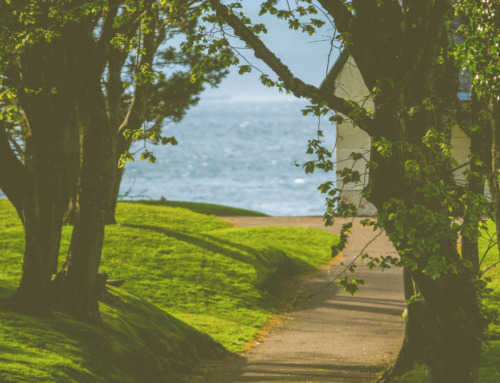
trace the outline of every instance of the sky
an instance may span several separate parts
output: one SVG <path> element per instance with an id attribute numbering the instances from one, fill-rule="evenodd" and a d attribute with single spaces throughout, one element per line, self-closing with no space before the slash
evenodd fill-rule
<path id="1" fill-rule="evenodd" d="M 327 59 L 330 52 L 330 37 L 333 29 L 324 15 L 318 13 L 313 17 L 328 22 L 312 36 L 297 30 L 290 30 L 287 21 L 268 14 L 258 17 L 259 10 L 258 6 L 262 1 L 251 0 L 243 3 L 244 7 L 241 11 L 255 23 L 264 23 L 268 30 L 267 34 L 260 34 L 261 38 L 268 48 L 275 53 L 282 62 L 289 67 L 294 76 L 312 85 L 319 86 L 327 74 L 327 68 L 332 66 L 338 56 L 338 50 L 334 49 L 331 54 L 329 64 Z M 259 82 L 260 73 L 254 69 L 251 74 L 238 75 L 238 67 L 232 67 L 229 74 L 222 82 L 217 89 L 207 89 L 202 95 L 202 100 L 239 101 L 287 101 L 295 98 L 295 96 L 282 94 L 275 88 L 268 88 Z M 255 57 L 251 50 L 241 50 L 245 58 L 275 81 L 278 77 L 260 60 Z M 245 46 L 239 39 L 231 42 L 235 46 Z M 244 60 L 240 58 L 240 64 L 245 64 Z M 250 8 L 245 4 L 251 4 Z"/>

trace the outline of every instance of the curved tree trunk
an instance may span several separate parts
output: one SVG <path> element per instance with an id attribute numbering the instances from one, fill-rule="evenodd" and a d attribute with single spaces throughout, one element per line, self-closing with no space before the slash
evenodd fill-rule
<path id="1" fill-rule="evenodd" d="M 425 307 L 426 322 L 421 324 L 423 333 L 428 334 L 423 345 L 423 360 L 426 365 L 430 381 L 436 383 L 477 383 L 479 360 L 481 353 L 481 341 L 485 324 L 480 312 L 480 304 L 476 288 L 473 282 L 475 276 L 473 272 L 460 264 L 456 244 L 448 238 L 443 238 L 439 243 L 439 254 L 428 251 L 416 258 L 411 258 L 419 264 L 419 269 L 412 271 L 412 278 L 421 293 Z M 430 200 L 416 199 L 411 180 L 405 177 L 405 164 L 406 160 L 404 152 L 395 149 L 391 158 L 384 158 L 379 152 L 373 151 L 372 158 L 379 166 L 370 173 L 370 184 L 372 191 L 370 199 L 381 213 L 385 210 L 383 205 L 393 199 L 403 202 L 408 212 L 417 205 L 422 206 L 436 213 L 440 211 L 440 205 Z M 395 129 L 386 128 L 385 138 L 392 142 L 404 141 L 417 144 L 423 139 L 423 134 L 418 138 L 418 126 L 408 124 L 402 127 L 396 119 L 389 117 L 386 112 L 396 117 L 405 111 L 398 107 L 400 96 L 395 95 L 396 102 L 388 99 L 377 111 L 383 122 L 393 121 Z M 421 272 L 433 255 L 442 255 L 446 261 L 455 264 L 458 274 L 449 273 L 443 274 L 435 280 Z M 396 227 L 393 221 L 386 218 L 383 223 L 386 231 L 399 251 L 413 247 L 407 242 L 408 238 L 399 236 L 401 229 Z M 415 137 L 404 137 L 405 132 L 410 132 Z M 420 229 L 424 233 L 427 226 L 423 224 Z M 385 185 L 394 185 L 389 190 Z M 402 257 L 413 257 L 410 253 Z M 412 342 L 409 336 L 406 341 Z M 407 219 L 412 220 L 411 214 Z"/>
<path id="2" fill-rule="evenodd" d="M 67 200 L 67 195 L 64 190 L 63 157 L 63 137 L 69 118 L 67 111 L 71 101 L 66 92 L 64 55 L 60 39 L 55 39 L 49 44 L 42 39 L 27 48 L 20 56 L 20 70 L 22 74 L 19 78 L 23 85 L 18 94 L 18 99 L 27 117 L 29 132 L 25 147 L 25 164 L 18 163 L 19 173 L 16 187 L 12 190 L 7 185 L 6 194 L 16 207 L 24 224 L 25 238 L 25 246 L 22 277 L 18 289 L 9 301 L 21 311 L 45 315 L 50 314 L 49 296 L 50 277 L 57 272 L 58 257 L 62 227 L 62 220 Z M 40 92 L 24 93 L 24 89 L 41 89 Z"/>
<path id="3" fill-rule="evenodd" d="M 423 188 L 427 179 L 407 177 L 405 166 L 408 160 L 413 160 L 413 154 L 394 146 L 390 157 L 384 157 L 380 151 L 372 150 L 371 160 L 380 166 L 370 170 L 371 195 L 369 199 L 380 213 L 386 211 L 385 204 L 397 201 L 407 214 L 404 222 L 396 226 L 393 219 L 383 218 L 384 228 L 403 258 L 407 258 L 417 263 L 418 269 L 411 271 L 411 278 L 419 294 L 417 299 L 408 306 L 409 316 L 403 346 L 395 364 L 387 371 L 384 383 L 412 368 L 415 361 L 426 364 L 428 380 L 434 383 L 478 383 L 479 360 L 481 353 L 481 341 L 486 324 L 481 314 L 481 307 L 477 289 L 474 284 L 475 272 L 461 264 L 455 241 L 450 235 L 435 239 L 435 229 L 431 230 L 429 224 L 422 222 L 416 227 L 412 220 L 416 220 L 423 208 L 431 215 L 443 212 L 442 202 L 437 198 L 415 192 L 416 188 Z M 448 45 L 443 24 L 433 37 L 430 30 L 427 37 L 429 41 L 418 68 L 413 77 L 402 89 L 382 89 L 383 93 L 375 98 L 375 113 L 374 117 L 379 135 L 372 137 L 374 143 L 383 137 L 390 142 L 405 142 L 413 145 L 424 157 L 430 150 L 422 143 L 428 131 L 433 128 L 450 140 L 449 111 L 453 108 L 459 74 L 450 61 L 443 66 L 437 66 L 435 60 L 441 47 Z M 434 279 L 422 273 L 428 262 L 434 256 L 442 257 L 446 263 L 456 266 L 457 274 L 449 272 Z M 402 250 L 414 248 L 413 229 L 422 238 L 433 238 L 440 245 L 437 250 L 419 248 L 420 255 L 413 256 L 413 250 L 404 254 Z M 448 190 L 454 187 L 450 164 L 444 162 L 438 168 L 439 176 Z M 440 103 L 431 108 L 423 108 L 424 100 L 431 100 L 439 97 Z M 413 106 L 420 106 L 420 110 L 410 118 L 406 111 Z M 398 213 L 395 205 L 387 213 Z M 444 227 L 451 225 L 451 221 L 441 222 Z"/>

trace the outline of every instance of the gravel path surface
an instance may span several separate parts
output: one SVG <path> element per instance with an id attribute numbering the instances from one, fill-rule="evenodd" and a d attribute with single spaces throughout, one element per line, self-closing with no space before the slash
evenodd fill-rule
<path id="1" fill-rule="evenodd" d="M 360 293 L 354 297 L 348 295 L 334 283 L 330 285 L 313 299 L 280 318 L 274 330 L 249 350 L 237 357 L 219 366 L 203 379 L 206 383 L 274 382 L 314 383 L 327 382 L 373 382 L 377 376 L 397 355 L 404 335 L 404 323 L 402 317 L 404 302 L 402 270 L 393 268 L 385 271 L 375 270 L 369 271 L 365 265 L 359 265 L 355 275 L 366 280 L 366 285 L 360 287 Z M 325 228 L 321 217 L 224 217 L 240 227 L 251 226 L 302 226 L 328 230 L 338 234 L 345 219 L 339 219 L 333 227 Z M 297 290 L 299 294 L 315 293 L 322 288 L 340 272 L 339 262 L 332 262 L 301 283 Z M 350 262 L 377 233 L 370 228 L 363 228 L 357 223 L 362 218 L 356 218 L 348 247 L 342 254 L 343 262 Z M 366 250 L 370 255 L 377 256 L 396 253 L 386 236 L 382 233 Z"/>

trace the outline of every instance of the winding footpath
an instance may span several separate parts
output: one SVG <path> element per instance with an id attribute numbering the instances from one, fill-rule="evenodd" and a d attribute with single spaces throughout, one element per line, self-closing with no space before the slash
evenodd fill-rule
<path id="1" fill-rule="evenodd" d="M 268 383 L 285 382 L 304 383 L 345 382 L 354 383 L 375 381 L 380 372 L 396 357 L 404 336 L 404 324 L 402 316 L 404 304 L 402 269 L 392 268 L 383 272 L 379 270 L 370 270 L 363 264 L 357 266 L 355 277 L 365 279 L 366 283 L 354 297 L 348 295 L 333 282 L 311 301 L 300 304 L 298 308 L 281 317 L 274 329 L 262 340 L 236 358 L 220 365 L 203 379 L 207 383 Z M 302 226 L 326 230 L 339 234 L 341 227 L 348 219 L 338 219 L 333 227 L 325 228 L 321 217 L 224 217 L 240 227 L 251 226 Z M 377 234 L 372 228 L 363 228 L 357 223 L 361 218 L 356 218 L 348 246 L 341 255 L 343 263 L 350 263 Z M 321 289 L 341 271 L 338 262 L 331 262 L 299 285 L 296 294 L 314 293 Z M 396 255 L 395 249 L 383 233 L 366 250 L 371 256 Z"/>

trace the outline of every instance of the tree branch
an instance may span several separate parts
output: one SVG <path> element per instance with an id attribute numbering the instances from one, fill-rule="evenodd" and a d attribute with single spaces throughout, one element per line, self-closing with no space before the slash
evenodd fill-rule
<path id="1" fill-rule="evenodd" d="M 466 166 L 471 164 L 471 161 L 469 161 L 455 168 L 451 171 L 452 173 Z"/>
<path id="2" fill-rule="evenodd" d="M 99 73 L 102 73 L 106 64 L 107 58 L 107 54 L 109 50 L 111 40 L 116 36 L 117 30 L 113 28 L 114 20 L 118 12 L 120 2 L 116 0 L 109 0 L 109 6 L 108 11 L 104 13 L 103 18 L 100 37 L 97 41 L 97 56 L 99 59 L 99 64 L 101 69 Z"/>
<path id="3" fill-rule="evenodd" d="M 404 72 L 404 77 L 399 79 L 402 86 L 406 84 L 415 72 L 421 61 L 428 44 L 435 41 L 440 31 L 444 26 L 444 17 L 448 8 L 447 0 L 412 0 L 406 2 L 408 9 L 404 15 L 405 43 L 400 55 L 395 62 L 398 67 L 407 68 Z"/>
<path id="4" fill-rule="evenodd" d="M 344 32 L 348 31 L 354 16 L 351 12 L 345 5 L 342 1 L 338 0 L 318 0 L 319 4 L 334 18 L 335 25 L 340 32 Z"/>
<path id="5" fill-rule="evenodd" d="M 336 96 L 324 91 L 320 91 L 317 87 L 307 84 L 293 75 L 287 66 L 284 65 L 279 58 L 265 46 L 258 36 L 251 31 L 246 26 L 234 13 L 229 14 L 227 7 L 221 4 L 219 0 L 209 0 L 217 14 L 222 18 L 234 29 L 234 33 L 254 50 L 255 56 L 265 62 L 280 78 L 283 82 L 286 88 L 299 98 L 303 97 L 318 102 L 326 102 L 330 108 L 347 116 L 357 109 L 355 106 L 349 105 L 345 99 Z M 356 120 L 358 126 L 369 134 L 373 135 L 372 119 L 366 116 Z"/>
<path id="6" fill-rule="evenodd" d="M 132 131 L 139 129 L 144 122 L 145 118 L 145 107 L 144 103 L 147 96 L 147 91 L 149 84 L 148 82 L 141 84 L 135 84 L 133 97 L 126 116 L 118 130 L 117 145 L 117 152 L 116 152 L 118 159 L 125 150 L 128 150 L 132 141 L 130 137 L 127 139 L 123 136 L 123 132 L 128 129 Z M 143 47 L 145 51 L 145 54 L 141 55 L 137 67 L 138 69 L 145 65 L 149 65 L 150 70 L 151 69 L 158 45 L 156 42 L 156 38 L 155 33 L 157 20 L 154 16 L 150 21 L 152 30 L 149 34 L 145 34 L 143 38 Z M 151 12 L 151 7 L 146 11 L 147 12 Z"/>

